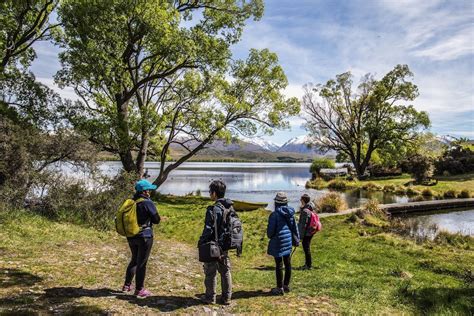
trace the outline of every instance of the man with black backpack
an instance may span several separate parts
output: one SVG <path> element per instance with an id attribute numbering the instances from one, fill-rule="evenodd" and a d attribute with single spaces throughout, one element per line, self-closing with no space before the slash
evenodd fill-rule
<path id="1" fill-rule="evenodd" d="M 242 245 L 242 230 L 241 223 L 233 208 L 233 202 L 229 199 L 225 198 L 226 187 L 225 183 L 219 180 L 214 180 L 209 187 L 209 193 L 212 200 L 215 201 L 214 205 L 207 207 L 203 232 L 199 240 L 198 245 L 200 251 L 209 244 L 217 243 L 217 250 L 206 251 L 206 257 L 200 253 L 200 260 L 204 262 L 205 284 L 206 290 L 205 295 L 201 297 L 201 301 L 206 304 L 215 304 L 216 294 L 216 275 L 218 271 L 221 276 L 221 284 L 222 290 L 221 303 L 225 305 L 229 305 L 231 300 L 232 292 L 231 264 L 228 254 L 228 249 L 237 249 L 238 254 L 240 254 Z"/>

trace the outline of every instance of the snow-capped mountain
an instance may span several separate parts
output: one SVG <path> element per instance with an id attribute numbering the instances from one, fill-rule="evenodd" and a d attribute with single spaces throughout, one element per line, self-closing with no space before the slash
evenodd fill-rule
<path id="1" fill-rule="evenodd" d="M 260 147 L 267 151 L 276 152 L 280 147 L 279 145 L 273 142 L 265 140 L 259 137 L 244 137 L 242 136 L 238 138 L 243 142 L 255 145 Z"/>
<path id="2" fill-rule="evenodd" d="M 287 152 L 308 153 L 313 153 L 315 150 L 311 148 L 307 147 L 310 141 L 309 136 L 305 135 L 300 135 L 302 136 L 295 137 L 289 140 L 278 149 L 278 152 Z"/>

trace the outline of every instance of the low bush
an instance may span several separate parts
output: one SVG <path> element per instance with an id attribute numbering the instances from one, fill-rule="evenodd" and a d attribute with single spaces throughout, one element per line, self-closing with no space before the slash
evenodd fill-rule
<path id="1" fill-rule="evenodd" d="M 386 192 L 392 193 L 395 192 L 396 188 L 395 185 L 389 184 L 387 186 L 386 184 L 383 188 L 383 191 Z"/>
<path id="2" fill-rule="evenodd" d="M 467 190 L 465 189 L 463 190 L 459 193 L 457 197 L 460 198 L 470 198 L 471 196 L 470 192 Z"/>
<path id="3" fill-rule="evenodd" d="M 319 211 L 319 212 L 328 213 L 334 213 L 347 209 L 347 204 L 343 198 L 339 193 L 333 192 L 331 192 L 324 195 L 316 201 L 316 206 Z"/>
<path id="4" fill-rule="evenodd" d="M 422 193 L 421 191 L 422 196 L 429 197 L 433 196 L 434 194 L 432 190 L 428 188 L 424 188 L 426 189 L 423 189 Z"/>
<path id="5" fill-rule="evenodd" d="M 58 178 L 54 185 L 49 186 L 47 195 L 36 203 L 29 206 L 32 211 L 52 219 L 91 226 L 100 230 L 106 230 L 112 228 L 115 213 L 125 199 L 131 198 L 134 192 L 133 187 L 135 176 L 128 174 L 123 174 L 112 180 L 106 178 L 98 179 L 102 184 L 96 183 L 93 188 L 83 182 L 77 181 L 73 182 Z"/>
<path id="6" fill-rule="evenodd" d="M 434 240 L 435 243 L 449 245 L 461 248 L 467 249 L 471 248 L 474 242 L 474 238 L 470 236 L 464 235 L 460 233 L 452 233 L 445 231 L 439 231 Z"/>
<path id="7" fill-rule="evenodd" d="M 406 195 L 411 196 L 415 196 L 420 194 L 420 192 L 411 187 L 409 187 L 408 189 L 407 187 L 406 194 Z"/>
<path id="8" fill-rule="evenodd" d="M 322 179 L 320 178 L 318 178 L 314 180 L 310 180 L 306 182 L 305 186 L 307 189 L 310 188 L 319 190 L 327 187 L 328 183 Z"/>
<path id="9" fill-rule="evenodd" d="M 425 197 L 421 195 L 414 196 L 411 201 L 416 202 L 418 202 L 425 201 Z"/>
<path id="10" fill-rule="evenodd" d="M 406 195 L 406 188 L 402 186 L 396 186 L 394 193 L 398 195 Z"/>
<path id="11" fill-rule="evenodd" d="M 368 182 L 362 186 L 362 190 L 363 189 L 367 191 L 381 191 L 383 188 L 379 185 L 372 182 Z"/>
<path id="12" fill-rule="evenodd" d="M 340 179 L 333 179 L 335 180 L 331 180 L 328 184 L 328 188 L 341 191 L 345 190 L 349 188 L 348 182 L 346 180 Z"/>
<path id="13" fill-rule="evenodd" d="M 445 191 L 443 194 L 443 197 L 448 199 L 451 198 L 456 198 L 456 191 L 454 190 L 447 190 L 449 191 Z"/>

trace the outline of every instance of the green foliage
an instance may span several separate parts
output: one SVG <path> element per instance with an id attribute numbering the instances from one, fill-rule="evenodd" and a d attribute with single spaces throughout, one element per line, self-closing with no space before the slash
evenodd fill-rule
<path id="1" fill-rule="evenodd" d="M 408 159 L 404 164 L 406 169 L 414 178 L 416 183 L 421 184 L 428 180 L 427 179 L 433 175 L 434 167 L 432 159 L 424 155 L 416 154 Z"/>
<path id="2" fill-rule="evenodd" d="M 393 151 L 401 145 L 417 136 L 420 128 L 427 128 L 430 123 L 427 112 L 419 112 L 411 105 L 401 105 L 400 101 L 413 101 L 418 95 L 418 88 L 408 80 L 412 75 L 407 65 L 398 65 L 380 80 L 375 80 L 371 75 L 367 75 L 362 79 L 356 94 L 352 90 L 352 76 L 349 72 L 338 75 L 333 79 L 322 85 L 311 86 L 307 85 L 303 100 L 303 104 L 308 114 L 306 127 L 310 133 L 317 141 L 317 145 L 323 148 L 336 150 L 344 153 L 351 159 L 359 178 L 363 176 L 375 152 Z M 317 98 L 322 98 L 326 102 L 319 102 Z"/>
<path id="3" fill-rule="evenodd" d="M 442 157 L 435 161 L 435 173 L 439 175 L 452 175 L 469 173 L 474 171 L 474 151 L 469 147 L 465 145 L 463 141 L 459 142 L 459 141 L 454 143 L 454 147 L 445 151 Z"/>
<path id="4" fill-rule="evenodd" d="M 338 193 L 334 192 L 331 192 L 324 195 L 316 201 L 316 206 L 318 210 L 318 212 L 327 213 L 335 213 L 343 210 L 347 208 L 347 205 L 343 197 Z"/>
<path id="5" fill-rule="evenodd" d="M 288 126 L 287 117 L 299 113 L 299 104 L 296 98 L 286 99 L 282 93 L 288 82 L 275 54 L 267 50 L 251 50 L 246 60 L 231 59 L 231 46 L 239 41 L 246 21 L 250 18 L 259 19 L 264 11 L 262 0 L 242 1 L 233 0 L 201 2 L 164 2 L 148 0 L 136 1 L 117 0 L 105 2 L 65 0 L 61 2 L 58 12 L 65 32 L 58 40 L 65 48 L 60 57 L 63 68 L 55 77 L 60 86 L 73 86 L 83 98 L 67 110 L 67 115 L 74 126 L 107 151 L 118 154 L 125 170 L 141 173 L 148 154 L 158 158 L 162 162 L 156 184 L 162 184 L 170 172 L 216 139 L 230 140 L 232 134 L 254 135 L 258 130 L 269 133 L 274 129 Z M 172 163 L 165 166 L 172 146 L 184 149 L 184 153 Z M 133 152 L 139 153 L 135 158 Z"/>
<path id="6" fill-rule="evenodd" d="M 2 78 L 5 71 L 9 71 L 5 68 L 15 68 L 15 64 L 19 63 L 26 68 L 28 67 L 36 55 L 32 46 L 37 40 L 49 40 L 56 25 L 49 24 L 49 16 L 57 4 L 57 0 L 5 0 L 0 3 L 0 31 L 0 78 Z"/>
<path id="7" fill-rule="evenodd" d="M 329 158 L 319 157 L 314 159 L 310 167 L 310 172 L 318 175 L 318 177 L 321 170 L 321 169 L 326 168 L 331 169 L 335 168 L 335 161 Z"/>

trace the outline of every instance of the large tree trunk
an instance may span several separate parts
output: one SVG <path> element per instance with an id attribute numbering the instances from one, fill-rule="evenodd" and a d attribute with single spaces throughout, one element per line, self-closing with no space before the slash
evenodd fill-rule
<path id="1" fill-rule="evenodd" d="M 117 123 L 116 130 L 118 141 L 119 154 L 124 170 L 128 172 L 136 172 L 137 168 L 134 162 L 132 155 L 131 144 L 129 132 L 128 102 L 123 100 L 121 95 L 117 93 L 116 97 L 117 115 Z"/>

